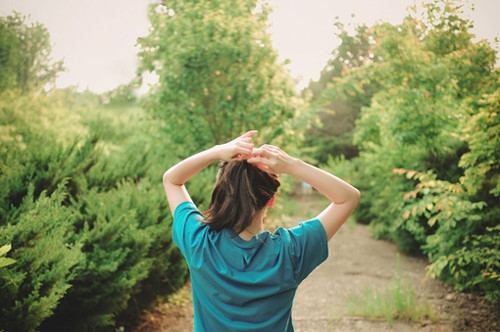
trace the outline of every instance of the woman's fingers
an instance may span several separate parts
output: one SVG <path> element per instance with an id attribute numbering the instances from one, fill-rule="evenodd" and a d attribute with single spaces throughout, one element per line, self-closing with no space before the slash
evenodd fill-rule
<path id="1" fill-rule="evenodd" d="M 250 138 L 241 138 L 235 141 L 237 143 L 241 143 L 252 144 L 253 146 L 253 139 L 249 137 Z"/>
<path id="2" fill-rule="evenodd" d="M 262 156 L 266 158 L 272 158 L 277 156 L 277 152 L 276 147 L 269 145 L 264 145 L 256 149 L 253 149 L 253 155 L 258 155 Z"/>
<path id="3" fill-rule="evenodd" d="M 260 164 L 265 165 L 269 167 L 271 165 L 271 161 L 269 159 L 261 157 L 252 156 L 247 159 L 248 162 L 254 164 Z"/>
<path id="4" fill-rule="evenodd" d="M 277 167 L 280 165 L 280 160 L 282 156 L 281 150 L 277 147 L 271 145 L 265 144 L 258 148 L 253 148 L 253 142 L 248 144 L 248 141 L 242 141 L 247 140 L 252 137 L 242 137 L 242 140 L 239 142 L 238 147 L 240 149 L 246 149 L 245 152 L 238 152 L 239 158 L 244 159 L 242 155 L 246 155 L 246 161 L 260 168 L 265 171 L 270 172 L 275 172 Z"/>
<path id="5" fill-rule="evenodd" d="M 243 160 L 247 160 L 249 158 L 248 154 L 237 154 L 236 156 L 232 158 L 232 160 L 236 160 L 240 161 Z"/>
<path id="6" fill-rule="evenodd" d="M 261 157 L 257 157 L 253 156 L 255 157 L 249 157 L 246 161 L 260 168 L 265 171 L 270 172 L 272 171 L 269 165 L 269 160 Z"/>
<path id="7" fill-rule="evenodd" d="M 258 130 L 251 130 L 247 132 L 241 136 L 239 137 L 250 137 L 257 134 L 258 132 Z"/>
<path id="8" fill-rule="evenodd" d="M 269 157 L 269 151 L 264 147 L 266 146 L 262 146 L 256 149 L 253 149 L 253 155 L 257 155 L 267 157 Z"/>
<path id="9" fill-rule="evenodd" d="M 253 142 L 250 138 L 250 141 L 237 141 L 235 145 L 235 149 L 237 154 L 249 155 L 250 156 L 252 154 L 254 146 Z"/>
<path id="10" fill-rule="evenodd" d="M 253 142 L 252 141 L 248 142 L 244 141 L 241 141 L 236 143 L 236 146 L 246 148 L 253 148 L 254 146 Z"/>

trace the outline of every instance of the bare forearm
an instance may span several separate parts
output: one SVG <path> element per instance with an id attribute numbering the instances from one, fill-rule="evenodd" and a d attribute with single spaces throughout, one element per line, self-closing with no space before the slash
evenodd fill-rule
<path id="1" fill-rule="evenodd" d="M 182 161 L 168 169 L 165 173 L 163 177 L 163 182 L 180 186 L 184 185 L 188 180 L 212 163 L 219 160 L 217 146 L 216 146 L 209 149 L 196 154 Z"/>
<path id="2" fill-rule="evenodd" d="M 253 142 L 252 137 L 258 131 L 252 130 L 233 140 L 224 144 L 215 146 L 209 149 L 196 154 L 180 162 L 169 169 L 164 173 L 163 180 L 164 187 L 171 211 L 174 213 L 177 206 L 183 202 L 192 200 L 184 185 L 188 180 L 212 163 L 219 160 L 228 160 L 243 155 L 250 155 L 253 148 Z"/>
<path id="3" fill-rule="evenodd" d="M 343 180 L 333 175 L 314 166 L 297 159 L 295 159 L 289 169 L 288 173 L 308 183 L 335 204 L 342 204 L 349 202 L 357 203 L 360 195 L 358 190 Z"/>
<path id="4" fill-rule="evenodd" d="M 290 156 L 277 147 L 269 145 L 264 145 L 254 151 L 254 156 L 247 161 L 252 163 L 270 172 L 278 174 L 285 173 L 296 177 L 308 183 L 329 199 L 332 203 L 317 216 L 324 228 L 328 239 L 330 239 L 348 218 L 352 213 L 359 201 L 360 195 L 359 191 L 348 183 L 333 175 L 318 168 Z"/>

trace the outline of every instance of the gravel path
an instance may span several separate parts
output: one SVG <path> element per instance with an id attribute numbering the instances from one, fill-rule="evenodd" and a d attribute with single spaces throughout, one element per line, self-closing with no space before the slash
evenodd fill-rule
<path id="1" fill-rule="evenodd" d="M 399 254 L 399 265 L 401 280 L 411 284 L 419 298 L 425 298 L 438 315 L 439 320 L 435 323 L 429 320 L 418 323 L 396 321 L 389 325 L 385 319 L 370 320 L 359 317 L 349 317 L 345 303 L 349 294 L 358 294 L 367 286 L 376 289 L 385 289 L 391 282 L 396 272 L 398 249 L 392 242 L 373 239 L 368 226 L 359 224 L 345 224 L 329 242 L 329 258 L 308 276 L 299 287 L 294 302 L 293 315 L 296 332 L 332 331 L 339 332 L 370 331 L 371 332 L 388 331 L 407 332 L 412 331 L 438 332 L 459 331 L 500 331 L 499 314 L 480 297 L 455 292 L 447 285 L 439 281 L 425 278 L 427 261 L 424 257 L 415 257 Z M 315 196 L 303 196 L 296 199 L 297 210 L 293 218 L 288 221 L 290 227 L 302 220 L 310 218 L 319 212 L 325 204 Z"/>

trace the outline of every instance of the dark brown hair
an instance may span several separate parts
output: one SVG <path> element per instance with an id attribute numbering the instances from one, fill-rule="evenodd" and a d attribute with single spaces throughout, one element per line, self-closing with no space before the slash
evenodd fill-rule
<path id="1" fill-rule="evenodd" d="M 212 197 L 208 210 L 204 213 L 205 219 L 209 226 L 217 230 L 225 228 L 231 228 L 238 234 L 245 230 L 252 222 L 253 218 L 257 212 L 264 208 L 269 201 L 275 194 L 278 189 L 280 182 L 276 175 L 270 174 L 249 163 L 245 160 L 237 161 L 223 162 L 220 167 Z"/>

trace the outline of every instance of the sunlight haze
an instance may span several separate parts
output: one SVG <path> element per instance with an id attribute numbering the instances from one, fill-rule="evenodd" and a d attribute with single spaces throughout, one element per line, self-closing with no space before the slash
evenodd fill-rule
<path id="1" fill-rule="evenodd" d="M 133 79 L 137 68 L 137 56 L 136 38 L 147 35 L 149 23 L 147 19 L 147 7 L 151 0 L 105 0 L 67 1 L 53 0 L 38 1 L 34 0 L 0 0 L 0 15 L 5 16 L 11 14 L 14 10 L 24 14 L 30 14 L 32 19 L 45 25 L 49 31 L 53 48 L 52 53 L 54 60 L 63 59 L 67 71 L 60 74 L 57 80 L 58 88 L 73 85 L 99 92 L 110 90 Z M 331 52 L 338 45 L 333 24 L 337 15 L 344 24 L 355 22 L 371 24 L 380 20 L 398 24 L 405 14 L 407 7 L 414 2 L 410 0 L 359 0 L 343 1 L 309 0 L 269 0 L 274 10 L 270 17 L 270 29 L 275 47 L 279 52 L 280 60 L 289 59 L 291 63 L 287 66 L 293 77 L 298 80 L 298 88 L 303 88 L 312 79 L 317 79 Z M 492 0 L 478 0 L 473 2 L 476 11 L 466 14 L 476 23 L 473 31 L 480 39 L 485 38 L 491 42 L 499 35 L 500 27 L 497 15 L 500 11 L 500 1 Z"/>

